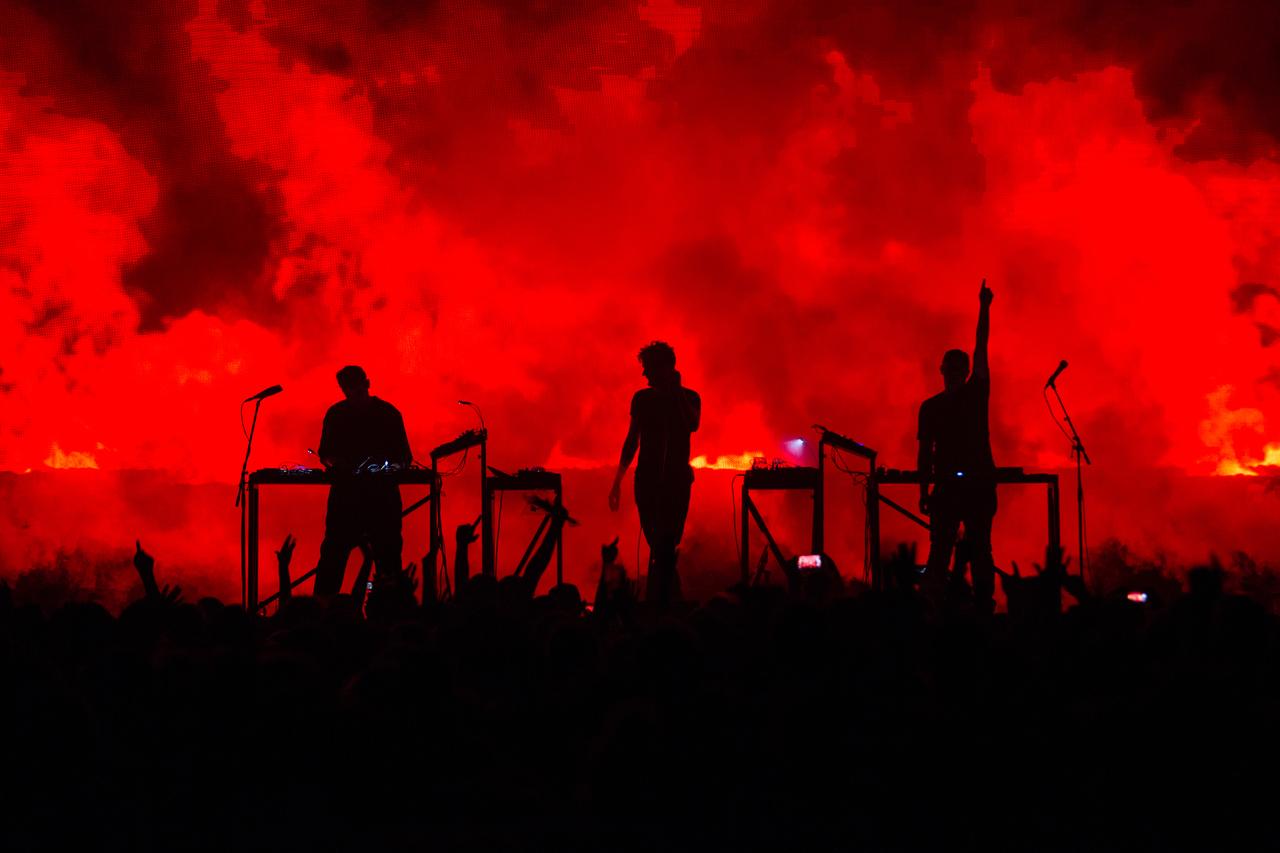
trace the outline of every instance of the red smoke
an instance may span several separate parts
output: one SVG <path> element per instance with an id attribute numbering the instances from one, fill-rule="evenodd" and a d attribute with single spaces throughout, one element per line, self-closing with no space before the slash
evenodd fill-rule
<path id="1" fill-rule="evenodd" d="M 653 337 L 673 342 L 687 383 L 703 393 L 705 415 L 694 453 L 785 455 L 780 444 L 820 420 L 880 449 L 890 466 L 912 465 L 915 406 L 937 388 L 941 352 L 971 345 L 979 279 L 993 284 L 993 438 L 999 463 L 1063 468 L 1068 447 L 1045 413 L 1039 389 L 1061 357 L 1072 362 L 1061 383 L 1105 483 L 1091 528 L 1159 545 L 1180 511 L 1173 474 L 1251 473 L 1280 461 L 1280 319 L 1279 12 L 1249 4 L 1232 14 L 1219 3 L 1040 6 L 1030 17 L 1010 3 L 513 3 L 249 0 L 0 4 L 0 281 L 0 399 L 4 399 L 0 470 L 77 466 L 146 470 L 171 481 L 233 483 L 244 443 L 235 419 L 239 399 L 279 381 L 287 393 L 266 403 L 254 458 L 259 465 L 306 462 L 341 364 L 362 363 L 380 394 L 403 409 L 417 455 L 472 424 L 458 397 L 483 404 L 498 468 L 612 466 L 639 373 L 634 351 Z M 729 544 L 720 481 L 696 494 L 692 536 Z M 12 564 L 32 559 L 47 523 L 12 498 Z M 1277 543 L 1214 541 L 1239 507 L 1224 497 L 1186 547 L 1263 548 Z M 189 517 L 171 529 L 235 531 L 229 503 L 216 520 Z M 97 541 L 132 542 L 119 509 L 101 526 Z M 144 527 L 164 500 L 146 489 L 129 520 Z M 602 516 L 581 538 L 604 542 L 620 524 Z M 603 492 L 565 496 L 571 508 L 603 502 Z M 205 551 L 235 555 L 220 538 Z"/>

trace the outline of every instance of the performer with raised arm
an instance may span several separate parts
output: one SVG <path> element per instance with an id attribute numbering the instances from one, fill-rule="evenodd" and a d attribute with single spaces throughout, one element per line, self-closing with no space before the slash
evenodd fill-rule
<path id="1" fill-rule="evenodd" d="M 997 507 L 995 469 L 989 434 L 990 381 L 988 364 L 989 310 L 993 296 L 984 279 L 979 294 L 979 314 L 971 374 L 968 354 L 956 348 L 945 353 L 941 363 L 944 391 L 924 401 L 919 411 L 917 468 L 921 476 L 919 510 L 930 517 L 930 545 L 927 572 L 945 572 L 955 548 L 959 527 L 963 523 L 976 603 L 988 613 L 994 608 L 994 573 L 991 540 L 992 526 Z"/>
<path id="2" fill-rule="evenodd" d="M 654 341 L 640 350 L 638 357 L 649 386 L 636 392 L 631 401 L 629 430 L 624 441 L 617 473 L 609 497 L 610 510 L 617 511 L 620 505 L 621 485 L 627 470 L 639 449 L 635 478 L 635 497 L 642 529 L 650 550 L 646 600 L 665 604 L 680 599 L 680 584 L 677 568 L 677 548 L 681 540 L 689 506 L 693 474 L 689 461 L 691 433 L 697 430 L 700 424 L 701 402 L 697 393 L 682 386 L 674 351 L 666 342 Z"/>
<path id="3" fill-rule="evenodd" d="M 369 394 L 370 382 L 362 367 L 349 365 L 337 372 L 337 380 L 345 398 L 329 408 L 325 416 L 318 456 L 333 478 L 328 499 L 325 534 L 321 547 L 314 588 L 316 596 L 331 596 L 340 592 L 349 553 L 367 539 L 372 549 L 379 582 L 398 582 L 402 576 L 402 504 L 398 483 L 376 470 L 385 467 L 409 467 L 412 457 L 402 416 L 393 405 Z"/>

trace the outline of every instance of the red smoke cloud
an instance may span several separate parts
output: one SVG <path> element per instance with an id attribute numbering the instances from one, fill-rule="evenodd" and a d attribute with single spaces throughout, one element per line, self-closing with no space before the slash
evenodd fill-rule
<path id="1" fill-rule="evenodd" d="M 82 2 L 0 4 L 0 172 L 0 394 L 4 407 L 0 468 L 11 471 L 91 464 L 105 470 L 146 469 L 180 482 L 233 482 L 244 442 L 235 419 L 239 399 L 278 381 L 288 392 L 266 404 L 254 457 L 259 464 L 306 462 L 341 364 L 363 363 L 377 392 L 402 408 L 418 456 L 471 423 L 457 398 L 481 401 L 494 438 L 494 465 L 611 466 L 639 376 L 634 351 L 653 337 L 671 341 L 707 412 L 694 453 L 783 455 L 780 444 L 819 419 L 881 449 L 890 465 L 911 466 L 916 405 L 935 389 L 941 351 L 971 344 L 978 280 L 993 284 L 993 438 L 1000 463 L 1062 468 L 1067 446 L 1046 415 L 1039 388 L 1060 357 L 1072 361 L 1062 385 L 1095 458 L 1118 483 L 1159 468 L 1184 474 L 1247 473 L 1280 461 L 1277 137 L 1280 133 L 1280 12 L 1212 3 L 1110 7 L 1043 4 L 1029 16 L 1009 4 L 637 3 L 282 2 L 259 0 L 121 4 Z M 1174 499 L 1153 484 L 1114 530 L 1166 530 Z M 726 524 L 697 518 L 691 534 L 727 539 Z M 602 494 L 568 495 L 571 508 L 603 500 Z"/>

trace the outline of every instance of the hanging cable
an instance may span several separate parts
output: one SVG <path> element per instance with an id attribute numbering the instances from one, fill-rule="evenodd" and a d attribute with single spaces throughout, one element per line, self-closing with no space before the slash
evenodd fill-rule
<path id="1" fill-rule="evenodd" d="M 503 505 L 505 490 L 498 492 L 499 500 L 499 504 L 495 526 L 495 530 L 493 552 L 495 563 L 496 565 L 497 557 L 499 552 L 500 536 L 502 519 Z"/>
<path id="2" fill-rule="evenodd" d="M 1049 385 L 1042 390 L 1042 396 L 1053 421 L 1063 434 L 1074 447 L 1074 440 L 1070 434 L 1062 423 L 1053 409 L 1052 404 L 1047 394 Z"/>
<path id="3" fill-rule="evenodd" d="M 741 564 L 743 557 L 742 553 L 740 536 L 738 528 L 738 516 L 737 493 L 735 487 L 737 480 L 746 476 L 743 472 L 739 472 L 731 478 L 730 487 L 732 508 L 732 521 L 734 533 L 734 542 L 739 564 Z"/>
<path id="4" fill-rule="evenodd" d="M 451 470 L 440 475 L 442 478 L 447 477 L 452 477 L 457 475 L 463 471 L 467 463 L 469 454 L 470 447 L 464 450 L 461 460 Z"/>
<path id="5" fill-rule="evenodd" d="M 849 476 L 854 492 L 854 500 L 861 503 L 864 509 L 863 538 L 863 580 L 870 582 L 871 576 L 870 547 L 871 528 L 869 506 L 869 489 L 870 473 L 853 470 L 838 447 L 832 447 L 832 464 L 836 470 Z"/>

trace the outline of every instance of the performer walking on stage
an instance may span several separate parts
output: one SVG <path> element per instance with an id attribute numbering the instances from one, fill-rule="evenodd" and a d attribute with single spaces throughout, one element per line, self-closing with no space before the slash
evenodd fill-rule
<path id="1" fill-rule="evenodd" d="M 989 308 L 993 295 L 984 280 L 979 295 L 980 307 L 971 375 L 968 354 L 956 348 L 945 353 L 941 363 L 944 391 L 924 401 L 919 410 L 918 469 L 920 476 L 920 512 L 930 516 L 930 547 L 926 571 L 944 573 L 955 549 L 959 525 L 964 524 L 966 549 L 970 560 L 975 598 L 979 609 L 989 612 L 994 609 L 994 573 L 991 540 L 992 525 L 997 508 L 995 468 L 989 437 L 989 407 L 990 385 L 987 349 L 989 333 Z"/>
<path id="2" fill-rule="evenodd" d="M 697 393 L 682 386 L 674 351 L 666 342 L 654 341 L 641 349 L 638 356 L 649 386 L 636 392 L 631 401 L 629 429 L 623 444 L 619 466 L 609 497 L 610 510 L 619 509 L 622 481 L 639 448 L 635 479 L 635 497 L 642 529 L 650 550 L 646 595 L 648 601 L 666 603 L 680 599 L 680 584 L 677 569 L 677 548 L 681 540 L 689 506 L 693 474 L 689 461 L 691 433 L 697 430 L 700 424 L 701 402 Z"/>
<path id="3" fill-rule="evenodd" d="M 321 546 L 314 590 L 318 597 L 338 594 L 351 550 L 367 540 L 370 544 L 379 581 L 395 583 L 400 581 L 402 552 L 401 498 L 398 484 L 393 479 L 368 470 L 369 466 L 394 465 L 402 468 L 410 465 L 412 457 L 401 413 L 391 404 L 369 394 L 370 382 L 361 366 L 345 366 L 336 375 L 345 399 L 333 405 L 325 415 L 318 455 L 333 478 L 327 505 L 325 536 Z"/>

